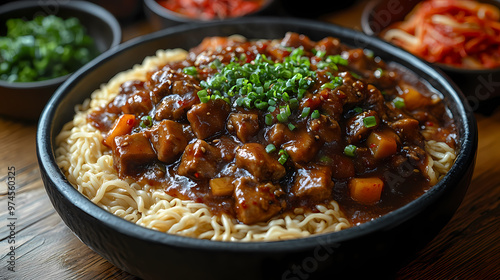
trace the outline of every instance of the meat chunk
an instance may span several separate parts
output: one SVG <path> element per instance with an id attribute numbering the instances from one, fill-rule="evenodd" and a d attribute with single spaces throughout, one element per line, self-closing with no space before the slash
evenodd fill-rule
<path id="1" fill-rule="evenodd" d="M 323 166 L 318 166 L 311 169 L 299 169 L 295 178 L 295 182 L 291 189 L 291 191 L 295 197 L 300 198 L 308 198 L 314 201 L 321 201 L 330 198 L 334 184 L 332 180 L 332 173 L 329 167 Z"/>
<path id="2" fill-rule="evenodd" d="M 218 170 L 218 163 L 221 157 L 219 149 L 210 145 L 206 142 L 202 140 L 197 140 L 196 142 L 188 145 L 186 147 L 182 157 L 181 162 L 178 168 L 178 174 L 184 176 L 190 176 L 196 179 L 211 178 L 217 174 Z"/>
<path id="3" fill-rule="evenodd" d="M 307 36 L 300 34 L 292 32 L 287 32 L 282 40 L 280 44 L 283 46 L 297 48 L 303 45 L 304 49 L 309 50 L 313 48 L 315 43 L 311 41 Z"/>
<path id="4" fill-rule="evenodd" d="M 182 97 L 189 95 L 193 96 L 199 89 L 199 82 L 193 77 L 177 71 L 172 69 L 167 65 L 162 69 L 152 74 L 151 76 L 145 84 L 146 88 L 148 88 L 151 92 L 152 99 L 154 103 L 159 103 L 165 96 L 172 95 L 176 95 Z"/>
<path id="5" fill-rule="evenodd" d="M 240 168 L 248 170 L 253 176 L 259 180 L 277 180 L 285 176 L 286 172 L 285 168 L 275 159 L 266 152 L 264 146 L 260 144 L 256 143 L 247 143 L 237 150 L 236 155 L 236 165 Z"/>
<path id="6" fill-rule="evenodd" d="M 265 136 L 268 142 L 273 144 L 276 146 L 280 146 L 291 139 L 293 134 L 287 127 L 287 126 L 281 123 L 276 123 L 266 132 Z"/>
<path id="7" fill-rule="evenodd" d="M 246 142 L 259 131 L 259 122 L 257 114 L 234 113 L 229 116 L 227 127 L 228 131 L 236 133 L 236 135 L 242 142 Z"/>
<path id="8" fill-rule="evenodd" d="M 188 111 L 187 116 L 189 122 L 195 135 L 200 139 L 205 139 L 214 135 L 222 131 L 225 127 L 226 120 L 228 116 L 230 111 L 230 105 L 220 98 L 215 100 L 211 100 L 206 103 L 202 103 L 195 105 Z"/>
<path id="9" fill-rule="evenodd" d="M 233 160 L 235 156 L 236 150 L 239 146 L 239 145 L 235 140 L 230 137 L 226 136 L 223 136 L 219 139 L 217 139 L 213 141 L 215 143 L 215 147 L 219 148 L 221 153 L 221 157 L 223 161 L 229 162 Z"/>
<path id="10" fill-rule="evenodd" d="M 183 118 L 186 116 L 186 112 L 194 105 L 198 103 L 197 96 L 193 93 L 187 93 L 182 96 L 175 94 L 168 95 L 163 98 L 156 108 L 155 115 L 155 120 L 159 121 L 165 119 L 178 120 Z"/>
<path id="11" fill-rule="evenodd" d="M 337 121 L 328 116 L 322 115 L 316 119 L 310 119 L 308 122 L 308 131 L 314 135 L 318 135 L 321 140 L 327 142 L 339 141 L 341 137 L 341 132 L 340 127 Z"/>
<path id="12" fill-rule="evenodd" d="M 325 56 L 331 55 L 335 55 L 340 53 L 342 49 L 342 46 L 339 39 L 331 37 L 327 37 L 319 41 L 315 47 L 315 49 L 325 52 L 326 52 Z"/>
<path id="13" fill-rule="evenodd" d="M 370 132 L 378 127 L 380 123 L 380 120 L 377 113 L 370 110 L 359 114 L 350 119 L 347 123 L 346 128 L 346 134 L 348 143 L 354 144 L 358 143 L 364 139 L 366 139 Z M 367 120 L 374 120 L 374 124 L 373 126 L 366 124 Z"/>
<path id="14" fill-rule="evenodd" d="M 366 98 L 366 84 L 361 81 L 354 78 L 350 72 L 343 72 L 338 75 L 343 78 L 343 85 L 339 86 L 337 91 L 337 95 L 344 101 L 344 105 L 353 106 L 357 105 L 363 102 Z"/>
<path id="15" fill-rule="evenodd" d="M 308 162 L 312 160 L 315 156 L 319 150 L 322 145 L 321 141 L 317 139 L 306 131 L 302 130 L 297 132 L 294 139 L 282 145 L 283 148 L 294 162 Z"/>
<path id="16" fill-rule="evenodd" d="M 327 156 L 327 159 L 328 158 L 326 163 L 330 168 L 332 172 L 332 177 L 338 179 L 342 179 L 352 177 L 355 175 L 355 167 L 352 159 L 346 156 L 339 154 L 334 154 L 336 153 Z"/>
<path id="17" fill-rule="evenodd" d="M 129 135 L 131 134 L 114 137 L 115 146 L 113 152 L 113 162 L 115 167 L 118 171 L 120 177 L 130 176 L 139 174 L 145 166 L 155 161 L 156 159 L 156 154 L 153 149 L 150 142 L 144 133 L 137 133 Z"/>
<path id="18" fill-rule="evenodd" d="M 148 134 L 150 140 L 153 146 L 156 151 L 159 160 L 166 163 L 172 163 L 176 161 L 179 156 L 184 150 L 188 142 L 183 132 L 183 126 L 179 123 L 169 120 L 164 120 L 152 129 Z"/>
<path id="19" fill-rule="evenodd" d="M 390 125 L 396 132 L 404 144 L 408 145 L 409 144 L 415 144 L 423 147 L 424 138 L 420 132 L 420 127 L 419 123 L 416 119 L 408 118 L 404 118 L 406 119 L 401 119 L 394 122 Z"/>
<path id="20" fill-rule="evenodd" d="M 150 97 L 150 93 L 147 91 L 138 91 L 133 94 L 132 94 L 126 99 L 125 103 L 122 108 L 122 111 L 127 114 L 144 114 L 148 112 L 153 108 L 153 104 Z"/>
<path id="21" fill-rule="evenodd" d="M 263 184 L 259 184 L 255 181 L 246 177 L 238 179 L 235 183 L 235 189 L 234 194 L 236 215 L 239 221 L 245 224 L 253 224 L 266 221 L 281 211 L 285 207 L 277 198 L 284 193 L 279 186 L 269 183 Z"/>

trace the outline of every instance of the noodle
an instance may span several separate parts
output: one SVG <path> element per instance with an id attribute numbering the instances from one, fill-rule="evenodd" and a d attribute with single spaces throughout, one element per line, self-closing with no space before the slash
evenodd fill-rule
<path id="1" fill-rule="evenodd" d="M 327 205 L 317 205 L 315 213 L 296 208 L 292 214 L 283 214 L 267 222 L 249 225 L 239 223 L 236 219 L 225 214 L 212 216 L 207 205 L 175 198 L 167 194 L 161 189 L 156 189 L 148 185 L 140 185 L 130 179 L 120 179 L 113 165 L 113 158 L 108 148 L 104 146 L 102 134 L 85 120 L 89 112 L 103 106 L 113 99 L 122 83 L 129 80 L 145 80 L 147 72 L 169 62 L 183 60 L 187 54 L 184 50 L 157 51 L 156 57 L 147 57 L 142 64 L 134 66 L 131 70 L 118 74 L 97 90 L 81 105 L 75 107 L 76 114 L 73 120 L 65 125 L 56 139 L 56 161 L 65 174 L 70 183 L 81 193 L 98 206 L 126 220 L 148 228 L 172 234 L 219 241 L 267 241 L 306 237 L 315 234 L 340 231 L 351 226 L 349 222 L 343 215 L 337 202 L 333 201 Z M 429 177 L 434 183 L 452 166 L 454 158 L 454 151 L 444 143 L 428 141 L 426 147 L 430 156 L 428 169 Z"/>

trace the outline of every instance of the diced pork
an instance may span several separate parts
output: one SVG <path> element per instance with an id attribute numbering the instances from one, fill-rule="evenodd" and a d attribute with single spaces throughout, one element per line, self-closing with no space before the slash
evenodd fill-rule
<path id="1" fill-rule="evenodd" d="M 201 103 L 193 106 L 187 113 L 187 118 L 191 125 L 193 131 L 197 138 L 201 139 L 205 139 L 215 135 L 220 132 L 224 130 L 226 121 L 230 111 L 230 107 L 228 103 L 221 99 L 217 99 L 215 100 L 211 100 L 206 103 Z"/>
<path id="2" fill-rule="evenodd" d="M 318 166 L 311 169 L 299 169 L 296 174 L 294 185 L 292 186 L 291 191 L 295 197 L 300 198 L 307 198 L 316 201 L 327 200 L 325 199 L 331 198 L 331 195 L 334 184 L 332 180 L 332 173 L 329 167 L 323 166 Z"/>
<path id="3" fill-rule="evenodd" d="M 175 94 L 168 95 L 163 98 L 156 108 L 155 115 L 155 120 L 159 121 L 165 119 L 177 120 L 181 119 L 185 117 L 188 110 L 194 105 L 198 103 L 197 95 L 193 93 L 187 93 L 182 96 Z"/>
<path id="4" fill-rule="evenodd" d="M 113 151 L 113 160 L 115 168 L 117 169 L 120 177 L 136 175 L 140 173 L 145 166 L 155 161 L 156 159 L 156 154 L 153 149 L 150 142 L 144 133 L 137 133 L 129 135 L 131 134 L 114 137 L 115 147 Z"/>
<path id="5" fill-rule="evenodd" d="M 229 132 L 234 132 L 239 139 L 244 143 L 248 142 L 250 138 L 256 134 L 259 130 L 259 122 L 257 114 L 245 113 L 234 113 L 229 116 L 227 127 Z"/>
<path id="6" fill-rule="evenodd" d="M 420 132 L 420 127 L 419 123 L 416 119 L 408 118 L 404 118 L 406 119 L 401 119 L 394 122 L 390 125 L 396 132 L 401 139 L 403 143 L 407 145 L 410 144 L 415 144 L 420 146 L 424 146 L 423 145 L 424 138 Z"/>
<path id="7" fill-rule="evenodd" d="M 316 155 L 322 145 L 321 141 L 310 134 L 303 130 L 304 131 L 299 131 L 294 135 L 294 139 L 282 145 L 283 148 L 294 162 L 308 162 L 312 160 Z"/>
<path id="8" fill-rule="evenodd" d="M 239 148 L 236 153 L 236 165 L 240 168 L 248 170 L 253 176 L 259 180 L 277 180 L 285 176 L 286 172 L 285 168 L 274 158 L 267 153 L 263 145 L 256 143 L 247 143 Z"/>
<path id="9" fill-rule="evenodd" d="M 172 163 L 176 161 L 181 153 L 183 152 L 188 143 L 183 131 L 183 126 L 179 123 L 169 120 L 164 120 L 152 129 L 149 133 L 149 137 L 152 144 L 156 151 L 159 160 L 166 163 Z"/>
<path id="10" fill-rule="evenodd" d="M 269 183 L 263 184 L 259 184 L 255 181 L 246 177 L 236 180 L 234 194 L 236 215 L 239 221 L 245 224 L 253 224 L 266 221 L 278 213 L 284 208 L 282 204 L 278 199 L 279 196 L 283 194 L 283 192 L 279 186 Z"/>
<path id="11" fill-rule="evenodd" d="M 279 146 L 288 141 L 292 138 L 293 133 L 289 130 L 287 126 L 281 123 L 276 123 L 266 132 L 265 136 L 268 142 L 273 144 L 278 147 Z"/>
<path id="12" fill-rule="evenodd" d="M 316 119 L 310 119 L 308 122 L 308 131 L 314 135 L 318 135 L 321 140 L 327 142 L 339 141 L 341 137 L 341 130 L 339 125 L 337 121 L 330 117 L 323 115 Z"/>
<path id="13" fill-rule="evenodd" d="M 378 127 L 380 123 L 380 120 L 377 113 L 370 110 L 359 114 L 350 119 L 347 123 L 346 127 L 346 131 L 347 141 L 352 144 L 358 143 L 362 140 L 367 138 L 370 132 Z M 375 126 L 366 125 L 364 120 L 368 118 L 372 119 L 373 116 L 375 119 Z"/>
<path id="14" fill-rule="evenodd" d="M 217 174 L 218 170 L 218 163 L 221 157 L 219 149 L 210 145 L 206 142 L 202 140 L 197 140 L 196 142 L 191 144 L 187 145 L 182 156 L 181 162 L 177 170 L 179 175 L 185 176 L 189 176 L 196 179 L 209 178 L 213 178 Z"/>

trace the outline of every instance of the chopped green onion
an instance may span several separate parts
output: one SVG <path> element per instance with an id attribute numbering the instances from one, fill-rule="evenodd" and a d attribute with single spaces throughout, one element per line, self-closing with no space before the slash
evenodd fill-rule
<path id="1" fill-rule="evenodd" d="M 360 114 L 359 113 L 363 112 L 363 109 L 360 107 L 356 107 L 353 109 L 356 113 Z"/>
<path id="2" fill-rule="evenodd" d="M 311 113 L 311 117 L 312 119 L 316 119 L 320 117 L 320 114 L 318 110 L 314 110 L 312 114 Z"/>
<path id="3" fill-rule="evenodd" d="M 375 116 L 369 116 L 363 119 L 364 126 L 367 128 L 370 128 L 376 126 L 377 124 L 377 122 Z"/>
<path id="4" fill-rule="evenodd" d="M 348 65 L 348 61 L 340 56 L 341 55 L 331 55 L 325 60 L 328 62 L 332 62 L 336 64 L 343 65 L 345 66 Z"/>
<path id="5" fill-rule="evenodd" d="M 309 107 L 305 107 L 305 109 L 304 107 L 300 116 L 302 118 L 304 118 L 308 116 L 310 112 L 311 108 Z"/>
<path id="6" fill-rule="evenodd" d="M 282 148 L 279 152 L 280 158 L 279 156 L 278 162 L 279 160 L 280 164 L 284 165 L 286 162 L 289 156 L 287 152 L 283 149 Z"/>
<path id="7" fill-rule="evenodd" d="M 393 102 L 394 106 L 399 109 L 404 108 L 405 106 L 405 101 L 404 99 L 400 97 L 395 97 L 397 98 L 394 98 L 392 102 Z"/>
<path id="8" fill-rule="evenodd" d="M 209 67 L 210 67 L 215 70 L 216 69 L 217 69 L 221 68 L 222 64 L 220 60 L 217 57 L 215 60 L 209 63 Z"/>
<path id="9" fill-rule="evenodd" d="M 316 79 L 316 72 L 310 69 L 311 63 L 303 47 L 289 49 L 292 53 L 281 62 L 275 62 L 260 54 L 252 61 L 233 59 L 228 64 L 224 64 L 218 59 L 213 60 L 209 65 L 213 70 L 217 69 L 217 73 L 213 74 L 207 81 L 200 81 L 200 85 L 203 90 L 198 95 L 202 103 L 212 99 L 222 99 L 234 106 L 244 107 L 249 109 L 254 108 L 264 111 L 274 112 L 278 106 L 282 108 L 276 118 L 279 122 L 287 124 L 292 113 L 299 108 L 300 101 Z M 183 69 L 186 74 L 196 74 L 195 67 L 191 66 Z M 265 118 L 267 124 L 272 124 L 274 120 L 274 115 Z"/>
<path id="10" fill-rule="evenodd" d="M 264 109 L 268 108 L 268 103 L 263 101 L 259 101 L 261 102 L 256 103 L 258 102 L 255 103 L 255 107 L 258 109 L 264 110 Z"/>
<path id="11" fill-rule="evenodd" d="M 325 155 L 324 155 L 318 160 L 323 163 L 328 164 L 332 162 L 332 159 L 329 157 Z"/>
<path id="12" fill-rule="evenodd" d="M 288 128 L 292 131 L 297 127 L 291 123 L 289 123 L 288 126 Z"/>
<path id="13" fill-rule="evenodd" d="M 374 75 L 377 79 L 378 78 L 382 77 L 384 72 L 383 69 L 379 68 L 378 68 L 374 71 Z"/>
<path id="14" fill-rule="evenodd" d="M 276 149 L 275 145 L 271 144 L 267 145 L 265 149 L 267 153 L 271 153 L 275 151 L 276 151 Z"/>
<path id="15" fill-rule="evenodd" d="M 183 73 L 185 74 L 194 76 L 198 74 L 198 72 L 195 66 L 191 66 L 183 68 Z"/>
<path id="16" fill-rule="evenodd" d="M 143 128 L 148 128 L 152 126 L 153 124 L 153 120 L 151 116 L 145 116 L 141 117 L 141 119 L 140 126 Z"/>
<path id="17" fill-rule="evenodd" d="M 362 77 L 358 74 L 352 71 L 350 73 L 353 77 L 357 79 L 361 79 Z"/>
<path id="18" fill-rule="evenodd" d="M 353 157 L 355 156 L 355 154 L 357 147 L 354 145 L 349 145 L 344 148 L 344 154 L 348 156 Z"/>
<path id="19" fill-rule="evenodd" d="M 283 123 L 288 121 L 288 117 L 286 113 L 284 112 L 281 113 L 276 116 L 278 121 Z"/>
<path id="20" fill-rule="evenodd" d="M 266 114 L 265 117 L 265 121 L 266 125 L 270 125 L 269 126 L 273 124 L 273 116 L 270 114 Z"/>

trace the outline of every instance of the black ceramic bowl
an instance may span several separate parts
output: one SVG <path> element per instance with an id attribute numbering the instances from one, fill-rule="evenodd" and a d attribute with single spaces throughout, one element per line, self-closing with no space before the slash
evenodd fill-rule
<path id="1" fill-rule="evenodd" d="M 303 20 L 274 18 L 247 18 L 232 22 L 197 25 L 187 25 L 170 28 L 123 44 L 113 51 L 108 52 L 81 69 L 59 88 L 42 114 L 37 132 L 37 153 L 42 177 L 48 194 L 56 210 L 70 229 L 87 245 L 119 268 L 145 279 L 307 279 L 342 276 L 352 276 L 367 272 L 374 280 L 379 273 L 390 274 L 439 232 L 452 216 L 461 202 L 471 179 L 477 146 L 477 131 L 475 119 L 460 90 L 438 71 L 393 45 L 358 32 L 329 24 Z M 188 48 L 198 45 L 205 36 L 240 34 L 250 38 L 281 38 L 288 30 L 308 35 L 315 41 L 327 36 L 335 36 L 348 45 L 369 48 L 383 59 L 404 65 L 442 93 L 457 126 L 459 137 L 458 145 L 460 150 L 454 165 L 444 178 L 423 196 L 401 208 L 373 221 L 339 232 L 292 240 L 271 242 L 220 242 L 170 235 L 138 226 L 113 215 L 98 207 L 78 192 L 67 180 L 56 164 L 54 156 L 55 138 L 64 124 L 72 119 L 74 114 L 73 107 L 89 97 L 91 92 L 110 79 L 115 73 L 129 69 L 160 48 Z"/>
<path id="2" fill-rule="evenodd" d="M 221 19 L 216 18 L 209 20 L 189 17 L 184 15 L 168 9 L 159 4 L 156 0 L 144 0 L 144 8 L 146 15 L 153 26 L 154 27 L 159 30 L 163 28 L 169 27 L 181 24 L 190 23 L 203 23 L 225 21 L 230 21 L 237 18 L 232 17 Z M 260 16 L 270 14 L 276 6 L 276 0 L 262 0 L 262 6 L 257 10 L 253 12 L 240 16 L 241 17 L 256 16 Z"/>
<path id="3" fill-rule="evenodd" d="M 451 66 L 446 64 L 436 63 L 435 65 L 444 71 L 461 89 L 474 110 L 478 109 L 481 104 L 490 100 L 498 101 L 500 97 L 500 68 L 488 69 L 469 69 Z M 394 22 L 402 21 L 405 17 L 420 1 L 404 1 L 382 0 L 370 1 L 365 8 L 362 15 L 361 22 L 362 28 L 365 33 L 372 36 L 378 36 L 378 34 Z M 481 2 L 491 4 L 500 8 L 500 0 L 478 0 Z"/>
<path id="4" fill-rule="evenodd" d="M 75 17 L 79 19 L 81 24 L 86 27 L 87 33 L 93 38 L 99 52 L 103 52 L 117 45 L 121 42 L 121 29 L 119 23 L 109 12 L 97 5 L 88 2 L 80 1 L 66 1 L 53 3 L 48 1 L 17 1 L 0 6 L 0 35 L 4 36 L 7 31 L 5 24 L 8 19 L 15 18 L 23 18 L 27 20 L 31 20 L 38 15 L 54 15 L 63 18 Z M 45 105 L 55 91 L 70 75 L 67 75 L 48 80 L 35 82 L 12 83 L 0 80 L 0 98 L 3 100 L 0 103 L 0 115 L 8 116 L 16 119 L 29 120 L 37 120 Z"/>

